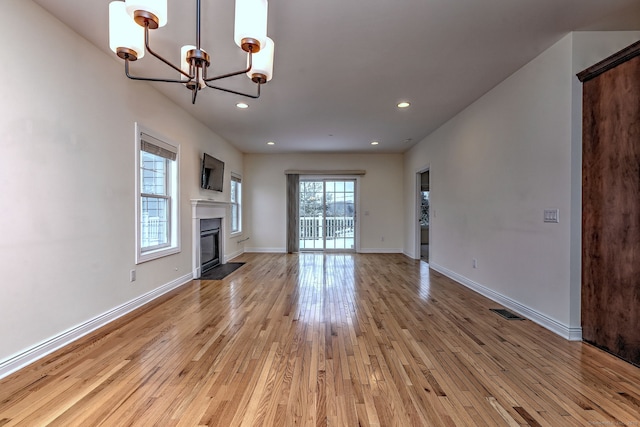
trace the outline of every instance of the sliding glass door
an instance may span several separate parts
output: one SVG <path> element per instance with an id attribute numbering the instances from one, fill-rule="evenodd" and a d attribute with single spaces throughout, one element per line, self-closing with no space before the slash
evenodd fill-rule
<path id="1" fill-rule="evenodd" d="M 356 232 L 355 219 L 356 181 L 339 179 L 310 180 L 300 179 L 299 204 L 300 208 L 299 217 L 299 250 L 322 250 L 351 251 L 355 250 Z"/>

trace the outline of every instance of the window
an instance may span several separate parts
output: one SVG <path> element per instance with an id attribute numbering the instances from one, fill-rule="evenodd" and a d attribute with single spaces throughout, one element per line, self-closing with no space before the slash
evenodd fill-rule
<path id="1" fill-rule="evenodd" d="M 231 204 L 231 233 L 241 233 L 241 193 L 242 195 L 241 188 L 242 186 L 241 181 L 241 177 L 237 175 L 232 173 L 231 180 L 231 194 L 230 198 Z"/>
<path id="2" fill-rule="evenodd" d="M 425 227 L 429 226 L 429 190 L 425 191 L 421 191 L 420 195 L 421 199 L 421 208 L 419 221 L 421 226 Z"/>
<path id="3" fill-rule="evenodd" d="M 136 129 L 137 156 L 136 189 L 137 208 L 136 213 L 136 263 L 140 263 L 178 252 L 180 251 L 178 227 L 179 222 L 178 211 L 178 158 L 179 150 L 178 146 L 151 135 L 149 131 L 137 124 Z"/>

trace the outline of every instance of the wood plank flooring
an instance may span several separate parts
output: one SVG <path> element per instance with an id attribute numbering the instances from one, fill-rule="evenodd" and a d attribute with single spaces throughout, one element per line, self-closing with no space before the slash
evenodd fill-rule
<path id="1" fill-rule="evenodd" d="M 487 310 L 500 306 L 430 270 L 426 264 L 397 254 L 245 254 L 233 260 L 247 263 L 222 281 L 194 281 L 85 338 L 0 381 L 0 426 L 295 426 L 640 426 L 640 369 L 586 344 L 566 341 L 529 321 L 508 321 Z"/>

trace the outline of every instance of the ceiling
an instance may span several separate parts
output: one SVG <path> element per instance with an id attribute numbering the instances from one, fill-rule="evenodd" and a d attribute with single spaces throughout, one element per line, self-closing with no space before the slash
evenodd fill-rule
<path id="1" fill-rule="evenodd" d="M 248 99 L 249 109 L 241 110 L 235 107 L 242 97 L 209 89 L 200 92 L 195 105 L 191 105 L 191 93 L 180 84 L 154 84 L 156 88 L 244 153 L 326 152 L 373 153 L 400 153 L 407 150 L 468 105 L 572 30 L 640 30 L 640 2 L 633 0 L 308 0 L 283 1 L 272 0 L 269 5 L 269 35 L 275 42 L 274 78 L 263 87 L 260 99 Z M 212 73 L 220 74 L 243 68 L 246 58 L 233 42 L 234 0 L 202 0 L 202 47 L 212 55 Z M 122 63 L 108 48 L 108 0 L 33 0 L 78 33 Z M 177 63 L 182 44 L 195 44 L 195 0 L 169 0 L 169 18 L 167 26 L 151 32 L 151 48 Z M 177 74 L 147 54 L 132 66 L 132 72 L 170 78 Z M 244 75 L 221 81 L 228 88 L 251 92 L 256 89 Z M 411 101 L 411 107 L 402 111 L 395 106 L 401 100 Z"/>

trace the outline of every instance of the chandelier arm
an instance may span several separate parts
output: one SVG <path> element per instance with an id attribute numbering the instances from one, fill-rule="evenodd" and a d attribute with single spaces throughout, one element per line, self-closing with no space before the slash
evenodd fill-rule
<path id="1" fill-rule="evenodd" d="M 195 104 L 198 91 L 198 90 L 197 86 L 190 90 L 192 90 L 192 104 Z"/>
<path id="2" fill-rule="evenodd" d="M 125 73 L 128 78 L 133 80 L 142 81 L 162 82 L 171 83 L 189 83 L 190 81 L 172 79 L 154 78 L 143 77 L 135 76 L 131 75 L 129 71 L 129 66 L 130 60 L 125 58 Z"/>
<path id="3" fill-rule="evenodd" d="M 210 85 L 206 80 L 205 82 L 206 86 L 210 88 L 230 93 L 250 98 L 257 99 L 260 97 L 261 91 L 261 84 L 259 83 L 256 85 L 258 86 L 257 90 L 257 94 L 255 95 L 248 94 L 232 90 L 216 86 Z"/>
<path id="4" fill-rule="evenodd" d="M 181 81 L 182 83 L 186 83 L 191 82 L 195 77 L 188 74 L 184 72 L 181 68 L 176 66 L 152 50 L 149 44 L 149 26 L 148 21 L 145 21 L 145 46 L 147 50 L 150 54 L 166 64 L 186 77 L 189 78 L 188 82 Z"/>
<path id="5" fill-rule="evenodd" d="M 204 74 L 204 79 L 205 83 L 211 81 L 218 80 L 234 76 L 247 73 L 251 70 L 252 66 L 252 53 L 251 50 L 248 54 L 249 59 L 247 68 L 242 70 L 221 75 L 208 78 L 206 76 L 206 67 L 204 70 L 205 76 Z M 211 87 L 213 86 L 208 86 Z"/>

